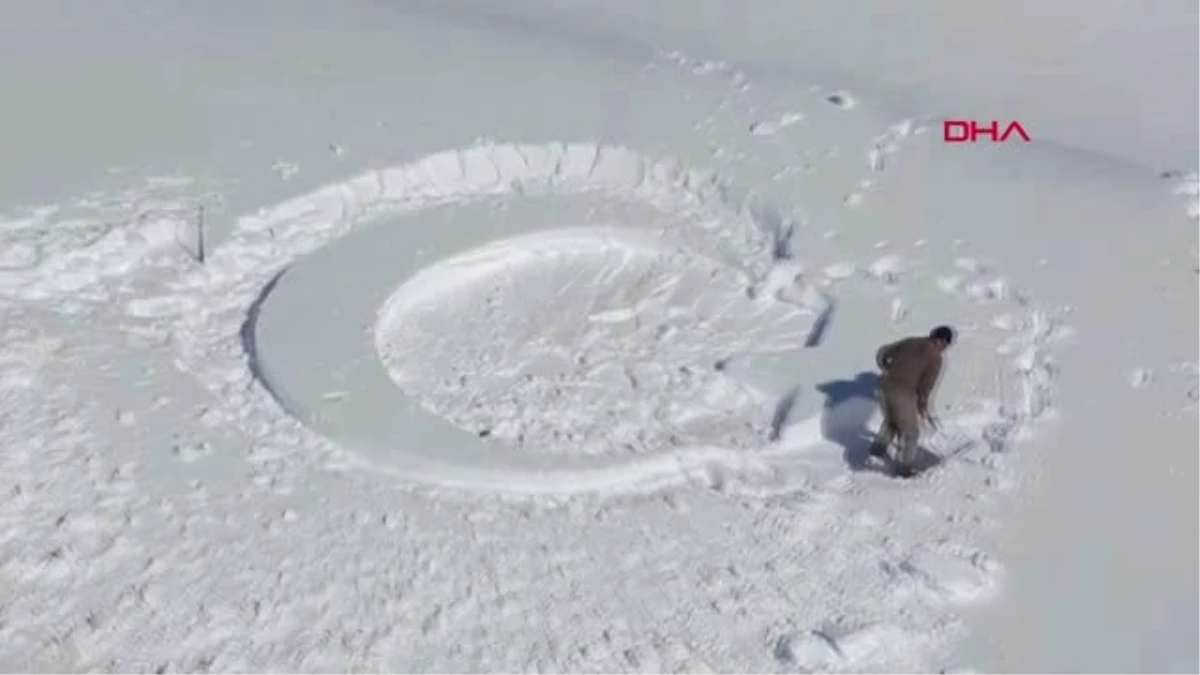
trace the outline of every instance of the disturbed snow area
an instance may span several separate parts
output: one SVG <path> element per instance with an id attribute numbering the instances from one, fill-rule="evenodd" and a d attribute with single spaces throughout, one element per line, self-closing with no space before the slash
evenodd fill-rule
<path id="1" fill-rule="evenodd" d="M 507 273 L 449 285 L 424 304 L 399 310 L 394 299 L 379 330 L 387 335 L 380 355 L 396 382 L 436 412 L 462 427 L 521 446 L 552 444 L 565 451 L 598 454 L 714 439 L 742 448 L 767 435 L 761 411 L 769 399 L 723 376 L 713 365 L 738 350 L 786 351 L 805 341 L 810 323 L 800 312 L 772 306 L 756 308 L 744 294 L 745 283 L 713 262 L 691 260 L 688 252 L 657 252 L 612 242 L 602 235 L 562 244 L 549 234 L 530 244 L 556 246 L 549 251 L 523 250 L 516 257 L 530 259 L 497 261 Z"/>

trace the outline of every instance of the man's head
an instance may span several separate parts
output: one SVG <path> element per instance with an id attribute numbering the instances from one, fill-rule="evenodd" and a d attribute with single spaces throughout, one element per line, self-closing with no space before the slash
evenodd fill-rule
<path id="1" fill-rule="evenodd" d="M 954 331 L 951 327 L 942 325 L 935 328 L 930 332 L 929 337 L 934 344 L 940 351 L 944 351 L 953 343 L 955 335 Z"/>

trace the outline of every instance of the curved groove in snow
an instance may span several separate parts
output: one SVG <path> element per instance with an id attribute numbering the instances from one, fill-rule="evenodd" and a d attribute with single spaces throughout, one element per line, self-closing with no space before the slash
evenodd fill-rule
<path id="1" fill-rule="evenodd" d="M 621 454 L 579 455 L 560 451 L 569 440 L 539 448 L 503 448 L 489 443 L 427 410 L 398 387 L 381 364 L 371 335 L 410 319 L 421 305 L 439 307 L 470 284 L 504 267 L 507 253 L 532 258 L 556 251 L 618 243 L 632 250 L 650 250 L 661 245 L 660 236 L 651 230 L 576 228 L 529 234 L 476 249 L 420 272 L 419 256 L 396 255 L 413 228 L 378 227 L 335 243 L 292 267 L 262 305 L 254 331 L 259 376 L 287 410 L 313 428 L 368 459 L 375 467 L 427 482 L 469 488 L 529 492 L 613 491 L 677 480 L 714 462 L 736 470 L 767 470 L 744 448 L 694 445 Z M 785 339 L 798 349 L 813 321 L 814 311 L 778 309 Z M 454 324 L 425 341 L 431 349 L 410 355 L 415 362 L 454 362 L 456 351 L 438 349 L 438 342 L 450 342 Z M 578 411 L 554 407 L 552 400 L 533 398 L 520 404 L 534 406 L 533 416 L 570 415 Z M 549 333 L 562 321 L 532 306 L 524 321 Z M 490 348 L 490 340 L 468 341 L 465 351 Z M 338 275 L 330 271 L 344 268 L 354 260 L 354 275 Z M 380 309 L 379 300 L 400 282 L 405 282 Z M 499 360 L 489 370 L 526 364 Z M 618 354 L 618 360 L 636 361 L 635 354 Z M 304 339 L 296 339 L 296 327 L 305 325 Z M 467 225 L 479 225 L 479 214 L 473 214 Z M 764 418 L 767 404 L 754 411 Z M 743 325 L 745 333 L 756 333 L 752 325 Z M 733 296 L 749 306 L 751 301 Z"/>
<path id="2" fill-rule="evenodd" d="M 422 407 L 398 388 L 381 363 L 375 343 L 378 313 L 392 294 L 427 265 L 501 239 L 553 230 L 583 219 L 596 205 L 624 204 L 638 216 L 612 215 L 626 238 L 635 226 L 645 246 L 680 247 L 742 275 L 752 303 L 791 303 L 817 323 L 827 300 L 823 294 L 798 294 L 790 287 L 790 262 L 775 257 L 792 228 L 786 216 L 725 184 L 718 176 L 646 157 L 625 148 L 579 143 L 539 145 L 498 145 L 443 152 L 400 167 L 370 172 L 242 219 L 229 240 L 213 251 L 206 268 L 183 279 L 184 291 L 194 299 L 180 319 L 178 334 L 185 364 L 228 402 L 230 411 L 259 433 L 313 447 L 314 436 L 293 423 L 296 419 L 328 441 L 324 447 L 349 464 L 429 484 L 491 491 L 544 494 L 637 491 L 728 471 L 752 480 L 776 474 L 775 460 L 823 442 L 819 417 L 793 425 L 784 444 L 743 448 L 701 443 L 628 455 L 565 456 L 548 453 L 504 453 Z M 758 368 L 767 375 L 802 376 L 805 356 L 797 339 L 795 350 L 772 353 Z M 254 392 L 258 380 L 288 415 L 261 415 L 270 404 Z M 962 423 L 979 428 L 996 418 L 990 413 Z M 225 327 L 244 324 L 240 337 Z M 273 288 L 263 288 L 285 269 Z"/>

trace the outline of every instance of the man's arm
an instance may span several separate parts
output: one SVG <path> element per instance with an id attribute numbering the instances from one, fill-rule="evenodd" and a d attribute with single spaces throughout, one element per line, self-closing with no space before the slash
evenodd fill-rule
<path id="1" fill-rule="evenodd" d="M 922 372 L 918 381 L 917 394 L 918 410 L 923 416 L 928 414 L 928 406 L 930 397 L 939 377 L 942 366 L 942 357 L 939 355 L 930 358 Z"/>
<path id="2" fill-rule="evenodd" d="M 895 353 L 896 349 L 898 343 L 893 343 L 882 346 L 878 349 L 875 358 L 878 368 L 882 371 L 886 372 L 890 366 Z"/>

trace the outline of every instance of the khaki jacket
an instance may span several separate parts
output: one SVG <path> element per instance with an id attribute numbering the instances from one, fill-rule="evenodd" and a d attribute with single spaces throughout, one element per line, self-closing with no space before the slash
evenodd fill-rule
<path id="1" fill-rule="evenodd" d="M 910 337 L 880 347 L 876 354 L 876 364 L 883 373 L 882 386 L 885 392 L 906 393 L 915 394 L 919 406 L 925 407 L 941 373 L 942 365 L 942 355 L 929 337 Z"/>

